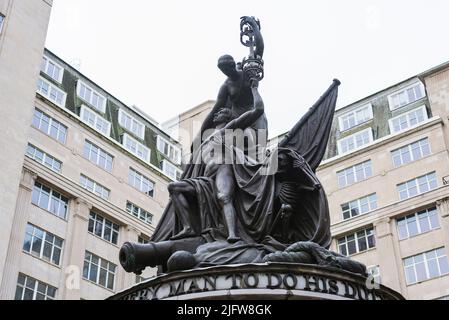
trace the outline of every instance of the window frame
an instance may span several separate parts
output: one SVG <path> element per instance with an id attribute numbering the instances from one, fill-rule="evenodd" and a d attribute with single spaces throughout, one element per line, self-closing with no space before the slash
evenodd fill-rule
<path id="1" fill-rule="evenodd" d="M 148 225 L 153 225 L 154 215 L 148 211 L 138 206 L 132 202 L 128 200 L 127 199 L 126 205 L 126 209 L 125 211 L 130 215 Z M 137 216 L 132 212 L 134 212 L 133 208 L 138 210 L 137 214 Z M 131 207 L 131 209 L 128 208 Z M 141 217 L 144 216 L 144 218 Z"/>
<path id="2" fill-rule="evenodd" d="M 396 221 L 396 229 L 398 236 L 399 241 L 407 240 L 418 236 L 441 228 L 441 225 L 439 217 L 438 210 L 435 206 L 427 209 L 417 211 L 411 214 L 406 215 L 395 219 Z M 430 229 L 426 231 L 422 231 L 421 220 L 419 215 L 426 212 L 426 219 Z M 413 235 L 410 234 L 409 225 L 412 222 L 416 224 L 417 233 Z M 401 237 L 400 224 L 404 220 L 404 226 L 407 233 L 406 237 Z M 436 217 L 437 226 L 433 227 L 431 220 L 431 215 Z M 413 221 L 409 221 L 413 219 Z M 431 214 L 429 213 L 434 212 Z"/>
<path id="3" fill-rule="evenodd" d="M 83 261 L 83 267 L 82 278 L 87 281 L 94 283 L 108 290 L 114 291 L 117 273 L 117 265 L 108 260 L 101 257 L 91 252 L 92 251 L 85 250 L 85 253 Z M 101 269 L 106 270 L 105 286 L 100 283 L 100 279 Z M 97 268 L 95 281 L 90 279 L 91 277 L 92 264 L 94 264 Z M 112 288 L 108 287 L 109 279 L 111 272 L 113 276 Z M 88 266 L 87 271 L 87 277 L 84 272 L 86 267 L 86 262 Z M 94 263 L 92 258 L 98 259 L 98 264 Z M 102 261 L 106 262 L 106 269 L 102 265 Z M 89 253 L 91 259 L 87 260 L 86 257 Z M 110 271 L 110 267 L 112 264 L 114 271 Z"/>
<path id="4" fill-rule="evenodd" d="M 78 79 L 77 84 L 76 91 L 78 99 L 79 98 L 93 108 L 98 111 L 104 114 L 106 113 L 107 97 L 95 90 L 90 86 L 80 79 Z M 88 101 L 83 97 L 81 95 L 81 87 L 82 85 L 91 91 L 91 96 L 90 101 Z M 93 104 L 92 99 L 93 101 L 93 95 L 95 94 L 99 96 L 99 97 L 103 98 L 103 104 L 99 107 Z"/>
<path id="5" fill-rule="evenodd" d="M 55 216 L 67 221 L 68 217 L 70 200 L 69 197 L 64 196 L 61 192 L 57 191 L 53 188 L 39 181 L 35 181 L 33 186 L 31 202 L 33 204 Z M 48 198 L 48 203 L 46 208 L 40 205 L 40 201 L 42 197 L 43 188 L 49 189 Z M 58 213 L 51 211 L 51 206 L 53 198 L 57 198 L 59 201 L 58 209 Z M 65 203 L 65 208 L 64 217 L 59 216 L 59 211 L 61 202 Z M 37 188 L 39 189 L 38 199 L 36 204 L 34 201 L 34 193 Z M 54 196 L 54 193 L 58 193 L 59 197 Z M 40 187 L 36 186 L 40 184 Z M 66 199 L 66 201 L 62 199 Z"/>
<path id="6" fill-rule="evenodd" d="M 111 193 L 111 190 L 107 188 L 103 185 L 92 179 L 81 173 L 80 176 L 80 184 L 82 188 L 94 194 L 107 201 L 108 201 Z M 93 190 L 89 190 L 87 182 L 89 182 L 93 184 Z M 97 187 L 101 188 L 103 190 L 102 191 L 101 195 L 96 192 Z M 86 185 L 83 185 L 83 178 L 86 182 Z M 106 192 L 108 197 L 104 197 L 104 192 Z"/>
<path id="7" fill-rule="evenodd" d="M 14 300 L 19 300 L 23 301 L 24 300 L 25 290 L 26 289 L 32 290 L 33 294 L 33 296 L 31 300 L 37 300 L 37 295 L 38 293 L 42 294 L 45 298 L 44 300 L 55 300 L 57 295 L 57 287 L 52 286 L 49 284 L 41 281 L 37 279 L 20 272 L 17 279 L 15 295 Z M 34 288 L 28 287 L 27 285 L 28 279 L 31 279 L 31 281 L 34 281 Z M 19 287 L 22 289 L 21 299 L 17 299 L 17 298 Z M 45 293 L 39 292 L 38 291 L 38 290 L 40 286 L 44 286 L 45 288 Z M 53 289 L 54 291 L 54 295 L 53 297 L 49 295 L 49 289 Z M 24 283 L 22 284 L 19 282 L 21 277 L 25 278 L 24 279 Z"/>
<path id="8" fill-rule="evenodd" d="M 124 132 L 123 136 L 122 143 L 123 148 L 138 158 L 146 163 L 150 163 L 151 155 L 151 149 L 145 146 L 145 145 L 138 141 L 129 134 Z M 127 148 L 127 140 L 129 140 L 134 143 L 136 144 L 136 152 L 132 151 L 131 149 Z M 138 148 L 140 147 L 147 151 L 147 157 L 143 158 L 138 155 Z"/>
<path id="9" fill-rule="evenodd" d="M 347 221 L 353 218 L 364 215 L 368 214 L 378 209 L 377 202 L 377 193 L 373 193 L 366 196 L 346 202 L 340 205 L 340 206 L 342 210 L 342 215 L 343 221 Z M 352 215 L 352 210 L 350 206 L 351 203 L 356 202 L 357 200 L 357 208 L 359 211 L 359 213 L 355 215 Z M 361 201 L 365 199 L 367 199 L 367 202 L 369 209 L 368 211 L 362 213 L 362 205 Z M 346 211 L 342 207 L 346 205 L 348 205 L 349 218 L 345 218 L 344 215 Z M 370 199 L 373 195 L 376 199 L 374 201 L 370 201 Z M 376 204 L 374 205 L 376 206 L 372 207 L 372 203 Z"/>
<path id="10" fill-rule="evenodd" d="M 56 266 L 60 266 L 63 255 L 64 240 L 56 235 L 41 228 L 33 224 L 28 222 L 25 232 L 25 236 L 22 247 L 22 251 L 28 254 L 32 255 L 32 256 Z M 37 230 L 44 234 L 41 240 L 41 244 L 39 254 L 36 254 L 33 250 L 33 240 L 35 237 L 35 230 Z M 49 260 L 44 257 L 45 243 L 49 243 L 51 246 L 51 251 Z M 25 250 L 25 240 L 27 239 L 27 235 L 30 235 L 30 246 L 29 250 Z M 60 250 L 59 255 L 58 261 L 57 263 L 52 260 L 54 260 L 55 248 Z M 54 237 L 53 241 L 51 244 L 47 239 L 47 234 Z M 32 227 L 32 234 L 28 234 L 28 226 Z M 56 243 L 55 244 L 56 240 L 60 240 L 61 244 L 60 248 Z"/>
<path id="11" fill-rule="evenodd" d="M 426 122 L 429 118 L 426 105 L 421 106 L 413 109 L 406 112 L 400 114 L 388 120 L 389 124 L 390 134 L 398 134 L 410 129 L 420 126 L 422 123 Z M 424 119 L 422 122 L 417 122 L 416 124 L 412 125 L 411 126 L 410 119 L 410 115 L 414 112 L 419 111 L 417 110 L 421 110 L 423 111 Z M 394 126 L 393 121 L 394 121 L 402 117 L 402 116 L 406 116 L 407 120 L 407 126 L 405 129 L 401 129 L 397 131 L 394 130 Z"/>
<path id="12" fill-rule="evenodd" d="M 393 111 L 398 110 L 404 107 L 422 99 L 426 97 L 426 91 L 423 83 L 419 81 L 418 81 L 394 92 L 388 95 L 388 102 L 390 111 Z M 408 101 L 406 104 L 395 107 L 394 106 L 393 100 L 393 96 L 399 95 L 399 94 L 407 91 L 411 89 L 416 87 L 419 86 L 423 96 L 413 101 Z"/>
<path id="13" fill-rule="evenodd" d="M 372 143 L 374 140 L 373 131 L 371 127 L 358 131 L 352 134 L 337 140 L 337 143 L 338 155 L 346 155 L 361 149 Z M 359 145 L 361 146 L 356 146 L 356 140 L 358 135 L 362 135 L 366 132 L 368 132 L 368 139 L 369 141 L 365 144 Z M 342 151 L 342 142 L 351 139 L 349 138 L 353 139 L 353 140 L 355 147 L 345 152 Z"/>
<path id="14" fill-rule="evenodd" d="M 435 170 L 432 172 L 428 173 L 406 181 L 398 184 L 396 186 L 398 192 L 399 198 L 400 201 L 404 201 L 413 197 L 421 195 L 436 189 L 438 188 L 438 178 Z M 419 184 L 419 179 L 423 178 L 426 177 L 426 185 L 430 188 L 426 191 L 422 192 L 420 191 L 421 187 L 422 184 Z M 415 182 L 415 186 L 417 190 L 417 194 L 410 196 L 410 191 L 413 187 L 408 189 L 408 184 L 414 182 Z M 432 189 L 430 184 L 433 180 L 429 180 L 428 177 L 432 175 L 436 176 L 435 177 L 434 182 L 435 180 L 436 186 Z M 405 198 L 401 198 L 401 194 L 403 191 L 407 191 L 407 197 Z M 401 186 L 405 186 L 405 190 L 401 190 Z"/>
<path id="15" fill-rule="evenodd" d="M 373 119 L 373 108 L 371 102 L 365 104 L 345 113 L 338 117 L 338 120 L 340 132 L 344 132 L 351 129 L 368 122 Z M 365 109 L 368 109 L 369 118 L 360 122 L 357 122 L 356 116 L 358 111 L 359 112 Z M 356 123 L 352 126 L 347 127 L 349 128 L 344 128 L 344 118 L 352 115 L 354 118 L 354 122 Z"/>
<path id="16" fill-rule="evenodd" d="M 160 162 L 162 163 L 161 168 L 162 172 L 168 177 L 175 181 L 178 181 L 181 176 L 183 172 L 183 171 L 178 168 L 178 167 L 167 160 L 165 159 L 164 159 Z M 172 166 L 175 171 L 175 177 L 173 177 L 169 174 L 167 172 L 167 166 Z M 178 172 L 179 174 L 179 179 L 178 176 Z"/>
<path id="17" fill-rule="evenodd" d="M 395 149 L 391 151 L 390 152 L 394 168 L 398 168 L 407 164 L 417 161 L 426 157 L 432 154 L 432 152 L 429 138 L 425 137 L 403 146 Z M 420 156 L 416 159 L 413 150 L 415 150 L 411 147 L 415 144 L 419 144 Z M 420 142 L 427 141 L 427 145 L 429 152 L 428 154 L 424 154 L 423 150 L 423 146 Z M 403 150 L 406 149 L 410 156 L 410 160 L 408 162 L 404 161 L 403 156 L 404 153 Z M 395 163 L 395 153 L 398 152 L 401 164 L 397 165 Z"/>
<path id="18" fill-rule="evenodd" d="M 103 135 L 107 137 L 110 137 L 111 129 L 111 122 L 110 122 L 87 106 L 85 105 L 81 105 L 80 112 L 80 117 L 81 121 L 91 128 Z M 97 127 L 98 121 L 98 119 L 105 122 L 108 126 L 107 133 L 105 132 L 100 131 Z M 84 115 L 85 113 L 89 113 L 93 115 L 95 118 L 94 124 L 92 125 L 86 120 L 84 119 Z"/>
<path id="19" fill-rule="evenodd" d="M 170 142 L 166 139 L 161 136 L 162 135 L 157 135 L 157 141 L 156 146 L 158 151 L 168 158 L 170 160 L 174 162 L 175 164 L 180 165 L 182 159 L 181 148 Z M 164 143 L 168 145 L 168 148 L 169 152 L 167 153 L 170 153 L 170 148 L 173 148 L 175 153 L 177 150 L 178 157 L 175 159 L 174 159 L 168 154 L 166 154 L 164 150 L 161 150 L 161 143 Z"/>
<path id="20" fill-rule="evenodd" d="M 118 118 L 118 122 L 120 126 L 137 137 L 142 140 L 144 140 L 145 136 L 145 124 L 137 119 L 121 108 L 119 110 Z M 131 126 L 130 128 L 126 127 L 126 125 L 123 121 L 125 117 L 129 117 L 131 122 Z M 133 121 L 138 126 L 142 127 L 141 128 L 140 132 L 137 132 L 133 131 L 132 126 L 133 128 Z"/>
<path id="21" fill-rule="evenodd" d="M 45 55 L 43 55 L 43 60 L 46 59 L 45 60 L 45 67 L 44 64 L 44 60 L 42 62 L 40 71 L 47 75 L 48 76 L 55 81 L 61 84 L 63 79 L 64 71 L 65 69 L 59 64 L 49 57 Z M 58 78 L 57 79 L 51 75 L 48 71 L 48 68 L 50 63 L 52 63 L 56 67 L 60 69 L 60 74 Z"/>
<path id="22" fill-rule="evenodd" d="M 52 170 L 53 171 L 60 174 L 62 170 L 62 165 L 63 165 L 62 161 L 61 161 L 57 159 L 53 156 L 45 152 L 39 148 L 35 146 L 30 143 L 28 143 L 27 148 L 25 155 L 29 158 Z M 39 151 L 42 155 L 42 161 L 39 160 L 36 156 L 37 151 L 38 153 Z M 53 165 L 55 163 L 59 163 L 59 170 L 55 169 Z M 49 166 L 47 162 L 47 158 L 52 160 L 52 166 Z M 32 156 L 29 152 L 30 148 L 34 149 L 33 155 Z"/>
<path id="23" fill-rule="evenodd" d="M 135 189 L 144 194 L 152 198 L 154 198 L 155 194 L 155 182 L 143 174 L 132 167 L 129 167 L 128 174 L 128 184 Z M 148 181 L 152 186 L 151 192 L 150 194 L 150 190 L 146 191 L 145 192 L 143 187 L 144 183 L 144 180 Z M 139 184 L 137 187 L 135 184 L 136 178 L 139 182 Z M 131 180 L 131 174 L 133 178 L 132 182 Z"/>
<path id="24" fill-rule="evenodd" d="M 445 275 L 449 275 L 449 270 L 445 273 L 441 273 L 440 259 L 445 257 L 448 265 L 449 265 L 448 255 L 445 247 L 443 246 L 414 255 L 403 258 L 402 261 L 403 268 L 406 284 L 408 286 L 424 282 L 430 280 L 438 278 Z M 436 260 L 438 268 L 438 275 L 431 277 L 429 270 L 429 261 Z M 422 280 L 418 280 L 418 274 L 416 266 L 421 263 L 423 263 L 425 272 L 426 274 L 426 278 Z M 411 282 L 408 281 L 407 272 L 407 268 L 411 267 L 413 268 L 415 281 Z M 436 253 L 435 254 L 435 258 L 428 259 L 427 254 L 432 252 Z M 438 256 L 438 250 L 444 250 L 444 255 Z M 416 262 L 416 258 L 420 256 L 422 257 L 422 261 Z M 409 260 L 412 259 L 413 263 L 406 265 L 407 260 Z"/>
<path id="25" fill-rule="evenodd" d="M 337 248 L 339 253 L 347 257 L 354 256 L 354 255 L 366 252 L 377 247 L 375 232 L 373 227 L 367 227 L 369 228 L 362 229 L 344 236 L 340 236 L 340 237 L 336 239 L 337 243 Z M 359 232 L 364 232 L 364 237 L 366 245 L 367 248 L 364 250 L 360 250 L 359 245 L 359 240 L 358 233 L 361 233 Z M 352 242 L 352 240 L 348 241 L 348 237 L 354 237 L 354 243 L 356 251 L 353 253 L 349 253 L 348 244 L 350 242 Z M 373 246 L 369 248 L 369 243 L 368 239 L 371 235 L 373 239 Z M 341 246 L 343 243 L 345 247 L 346 253 L 345 255 L 341 250 Z M 370 230 L 371 234 L 367 234 Z M 344 243 L 340 241 L 344 239 Z"/>
<path id="26" fill-rule="evenodd" d="M 36 129 L 49 136 L 53 139 L 64 145 L 66 144 L 68 132 L 68 127 L 62 123 L 60 121 L 55 119 L 43 111 L 36 107 L 35 107 L 31 126 Z M 44 116 L 48 118 L 49 119 L 47 132 L 45 131 L 41 128 L 42 124 L 42 119 Z M 55 122 L 58 126 L 58 132 L 57 137 L 52 136 L 51 133 L 51 129 L 53 126 Z M 65 129 L 64 134 L 64 138 L 62 142 L 59 138 L 61 135 L 61 127 Z M 34 120 L 37 119 L 37 113 L 39 113 L 39 126 L 35 125 Z"/>
<path id="27" fill-rule="evenodd" d="M 344 188 L 355 184 L 366 180 L 372 177 L 373 177 L 373 170 L 372 163 L 371 159 L 368 159 L 368 160 L 358 163 L 350 167 L 348 167 L 342 170 L 337 171 L 336 176 L 337 174 L 337 181 L 339 188 Z M 363 179 L 359 180 L 358 178 L 357 171 L 357 167 L 362 165 Z M 348 174 L 351 172 L 355 180 L 351 183 L 348 182 Z M 343 185 L 340 184 L 340 178 L 343 177 L 344 175 L 345 184 Z M 370 171 L 370 175 L 368 175 L 367 170 L 368 167 Z"/>
<path id="28" fill-rule="evenodd" d="M 88 229 L 88 233 L 109 243 L 113 245 L 117 246 L 119 242 L 120 232 L 120 225 L 116 223 L 102 215 L 96 212 L 91 210 L 89 214 Z M 106 225 L 108 221 L 111 226 L 110 236 L 110 240 L 107 239 L 105 235 Z M 101 223 L 101 236 L 97 234 L 96 235 L 97 225 Z M 116 242 L 113 241 L 114 237 L 113 236 L 114 232 L 116 235 Z M 93 221 L 92 228 L 92 232 L 90 229 L 91 221 Z M 104 220 L 98 219 L 99 217 Z"/>
<path id="29" fill-rule="evenodd" d="M 36 92 L 43 97 L 61 108 L 65 108 L 67 96 L 67 93 L 56 86 L 41 76 L 39 76 L 38 81 Z M 58 101 L 51 99 L 51 90 L 53 89 L 60 92 L 63 96 L 63 100 L 61 104 Z M 41 81 L 48 85 L 48 93 L 41 92 L 41 90 L 39 90 L 39 81 Z"/>
<path id="30" fill-rule="evenodd" d="M 95 165 L 110 173 L 113 171 L 114 165 L 114 156 L 105 150 L 94 143 L 87 139 L 86 138 L 84 143 L 83 150 L 83 157 L 90 162 Z M 97 153 L 96 162 L 92 161 L 91 157 L 90 157 L 93 152 L 92 153 L 92 148 L 97 148 L 98 152 Z M 102 152 L 105 156 L 105 166 L 100 165 L 100 161 Z M 110 158 L 111 167 L 110 165 L 110 170 L 108 170 L 108 162 Z M 88 153 L 89 153 L 86 157 L 87 146 L 89 148 Z"/>
<path id="31" fill-rule="evenodd" d="M 2 33 L 6 18 L 6 16 L 4 14 L 0 13 L 0 36 L 1 34 Z"/>

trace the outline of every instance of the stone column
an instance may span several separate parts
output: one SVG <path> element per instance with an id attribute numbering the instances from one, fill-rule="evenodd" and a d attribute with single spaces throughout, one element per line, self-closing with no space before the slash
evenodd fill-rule
<path id="1" fill-rule="evenodd" d="M 133 273 L 128 273 L 124 270 L 120 264 L 117 267 L 117 277 L 115 290 L 116 292 L 132 286 L 136 284 L 136 275 Z M 137 242 L 139 237 L 140 233 L 134 226 L 128 225 L 123 228 L 124 232 L 120 242 L 123 243 L 127 241 L 130 242 Z"/>
<path id="2" fill-rule="evenodd" d="M 394 227 L 394 219 L 384 218 L 384 219 L 377 221 L 374 225 L 376 232 L 376 244 L 379 260 L 381 283 L 382 284 L 390 288 L 399 292 L 405 292 L 400 280 L 397 275 L 402 273 L 401 266 L 398 262 L 400 259 L 399 248 L 396 241 L 394 239 L 394 235 L 392 231 Z"/>
<path id="3" fill-rule="evenodd" d="M 59 297 L 65 300 L 78 300 L 81 298 L 80 293 L 85 252 L 88 227 L 89 216 L 92 205 L 82 199 L 78 198 L 72 200 L 72 206 L 74 209 L 74 213 L 71 217 L 68 227 L 68 234 L 70 238 L 66 239 L 64 259 L 64 275 L 61 279 L 60 287 L 61 293 Z"/>
<path id="4" fill-rule="evenodd" d="M 23 168 L 19 188 L 14 215 L 12 227 L 10 234 L 9 241 L 4 270 L 2 277 L 0 295 L 1 300 L 7 300 L 14 299 L 16 286 L 20 267 L 20 261 L 26 227 L 28 221 L 33 187 L 37 174 L 26 168 Z"/>

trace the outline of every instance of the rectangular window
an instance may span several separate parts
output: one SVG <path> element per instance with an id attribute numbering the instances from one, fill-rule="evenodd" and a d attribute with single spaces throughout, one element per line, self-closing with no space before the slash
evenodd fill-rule
<path id="1" fill-rule="evenodd" d="M 60 264 L 61 253 L 62 251 L 63 239 L 56 236 L 33 225 L 28 223 L 26 229 L 25 237 L 23 245 L 23 250 L 39 258 L 47 261 L 56 265 Z"/>
<path id="2" fill-rule="evenodd" d="M 141 244 L 148 244 L 149 242 L 149 238 L 145 236 L 138 236 L 138 243 Z"/>
<path id="3" fill-rule="evenodd" d="M 174 180 L 179 180 L 181 177 L 182 173 L 183 172 L 174 165 L 168 162 L 167 160 L 163 160 L 162 162 L 161 160 L 161 168 L 164 173 L 165 174 L 169 177 Z"/>
<path id="4" fill-rule="evenodd" d="M 338 239 L 338 247 L 340 254 L 347 256 L 362 252 L 375 247 L 375 243 L 374 232 L 373 228 L 369 228 L 344 237 Z"/>
<path id="5" fill-rule="evenodd" d="M 2 31 L 5 18 L 5 16 L 1 14 L 0 15 L 0 35 Z"/>
<path id="6" fill-rule="evenodd" d="M 78 80 L 77 85 L 77 94 L 81 99 L 89 104 L 102 113 L 105 113 L 106 107 L 106 97 L 105 97 L 84 83 L 80 80 Z"/>
<path id="7" fill-rule="evenodd" d="M 160 136 L 157 136 L 157 147 L 158 151 L 165 155 L 169 159 L 177 164 L 181 164 L 181 149 L 172 144 L 165 139 Z"/>
<path id="8" fill-rule="evenodd" d="M 111 290 L 115 289 L 114 288 L 114 282 L 116 270 L 116 265 L 90 252 L 86 251 L 85 254 L 83 270 L 83 278 L 93 282 Z"/>
<path id="9" fill-rule="evenodd" d="M 58 173 L 62 172 L 61 171 L 62 162 L 58 160 L 34 146 L 30 144 L 28 144 L 26 155 L 32 159 L 48 167 L 52 170 Z"/>
<path id="10" fill-rule="evenodd" d="M 15 296 L 15 300 L 54 300 L 56 296 L 56 288 L 45 283 L 37 280 L 31 277 L 25 275 L 21 273 L 19 273 L 16 290 Z"/>
<path id="11" fill-rule="evenodd" d="M 84 157 L 87 159 L 91 162 L 109 172 L 113 171 L 112 170 L 113 160 L 113 156 L 108 153 L 104 150 L 90 142 L 91 141 L 86 140 L 85 143 L 83 153 Z"/>
<path id="12" fill-rule="evenodd" d="M 370 120 L 373 118 L 373 114 L 372 107 L 371 103 L 363 106 L 347 113 L 346 113 L 338 118 L 339 122 L 340 131 L 344 131 L 354 127 Z"/>
<path id="13" fill-rule="evenodd" d="M 365 214 L 372 211 L 377 209 L 377 197 L 376 193 L 371 195 L 367 196 L 341 205 L 343 217 L 344 220 L 360 215 Z"/>
<path id="14" fill-rule="evenodd" d="M 428 116 L 427 111 L 425 105 L 400 115 L 396 117 L 389 120 L 390 131 L 392 134 L 397 133 L 416 126 L 425 121 L 428 120 Z"/>
<path id="15" fill-rule="evenodd" d="M 135 188 L 151 197 L 155 196 L 154 195 L 154 182 L 152 181 L 148 178 L 132 168 L 129 168 L 128 183 Z"/>
<path id="16" fill-rule="evenodd" d="M 128 201 L 127 200 L 126 208 L 127 212 L 132 215 L 146 223 L 150 225 L 152 224 L 153 216 L 153 215 L 139 207 L 132 203 Z"/>
<path id="17" fill-rule="evenodd" d="M 58 121 L 52 118 L 40 110 L 36 108 L 35 109 L 32 124 L 32 126 L 36 128 L 60 142 L 65 144 L 66 140 L 67 132 L 67 127 L 62 124 Z"/>
<path id="18" fill-rule="evenodd" d="M 119 109 L 119 118 L 118 118 L 120 126 L 124 128 L 135 135 L 136 136 L 143 140 L 144 139 L 145 129 L 145 125 L 139 121 L 134 118 L 122 109 Z"/>
<path id="19" fill-rule="evenodd" d="M 402 218 L 397 219 L 397 226 L 399 239 L 402 240 L 424 233 L 431 231 L 440 227 L 439 222 L 438 215 L 436 207 L 417 212 L 406 216 Z"/>
<path id="20" fill-rule="evenodd" d="M 129 135 L 125 133 L 123 136 L 123 144 L 124 148 L 142 160 L 148 163 L 150 162 L 150 150 L 141 143 L 136 140 Z"/>
<path id="21" fill-rule="evenodd" d="M 80 117 L 82 121 L 91 127 L 108 137 L 110 136 L 111 123 L 99 115 L 92 111 L 87 107 L 83 105 L 81 107 L 80 113 Z"/>
<path id="22" fill-rule="evenodd" d="M 96 213 L 91 211 L 90 213 L 88 227 L 88 231 L 93 234 L 111 243 L 116 244 L 118 243 L 119 229 L 119 225 L 107 219 Z"/>
<path id="23" fill-rule="evenodd" d="M 391 153 L 394 167 L 397 167 L 420 159 L 430 154 L 431 153 L 428 138 L 426 138 L 392 151 Z"/>
<path id="24" fill-rule="evenodd" d="M 424 87 L 422 83 L 416 83 L 406 88 L 392 94 L 388 96 L 390 110 L 394 110 L 416 101 L 424 97 L 425 97 L 425 91 Z"/>
<path id="25" fill-rule="evenodd" d="M 66 219 L 67 215 L 68 207 L 68 198 L 63 196 L 58 192 L 36 181 L 32 193 L 32 203 L 49 212 L 61 218 Z"/>
<path id="26" fill-rule="evenodd" d="M 345 154 L 362 147 L 372 142 L 373 140 L 373 133 L 371 127 L 361 131 L 339 140 L 337 144 L 339 154 Z"/>
<path id="27" fill-rule="evenodd" d="M 348 168 L 341 171 L 337 172 L 337 176 L 339 187 L 345 187 L 353 184 L 367 179 L 372 176 L 372 164 L 371 160 L 369 160 L 364 162 Z"/>
<path id="28" fill-rule="evenodd" d="M 62 67 L 47 57 L 43 55 L 41 67 L 41 71 L 46 74 L 54 80 L 60 83 L 62 82 L 62 81 L 64 70 Z"/>
<path id="29" fill-rule="evenodd" d="M 445 252 L 445 247 L 433 250 L 403 259 L 404 270 L 406 277 L 406 281 L 408 285 L 409 285 L 427 280 L 438 277 L 445 274 L 449 274 L 449 264 L 447 256 Z"/>
<path id="30" fill-rule="evenodd" d="M 37 87 L 37 91 L 39 94 L 52 102 L 62 108 L 65 106 L 66 98 L 67 94 L 43 78 L 41 76 L 38 80 Z"/>
<path id="31" fill-rule="evenodd" d="M 81 174 L 80 179 L 80 184 L 82 187 L 106 200 L 108 200 L 110 192 L 110 190 L 93 180 Z"/>
<path id="32" fill-rule="evenodd" d="M 404 200 L 415 196 L 429 191 L 438 187 L 437 183 L 436 174 L 437 173 L 433 172 L 428 174 L 408 181 L 397 185 L 397 187 L 399 194 L 400 200 Z"/>

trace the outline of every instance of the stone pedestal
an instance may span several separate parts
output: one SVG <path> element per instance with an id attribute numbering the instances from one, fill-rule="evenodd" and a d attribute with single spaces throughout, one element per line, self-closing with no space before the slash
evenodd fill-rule
<path id="1" fill-rule="evenodd" d="M 191 270 L 161 275 L 143 282 L 119 293 L 109 298 L 111 300 L 213 300 L 217 299 L 236 300 L 309 300 L 401 300 L 405 299 L 398 293 L 381 285 L 375 286 L 371 280 L 359 275 L 333 268 L 302 264 L 274 263 L 252 264 L 222 266 Z"/>

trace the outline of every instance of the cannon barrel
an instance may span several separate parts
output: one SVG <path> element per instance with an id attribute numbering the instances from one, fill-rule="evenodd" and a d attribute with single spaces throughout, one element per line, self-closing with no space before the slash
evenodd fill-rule
<path id="1" fill-rule="evenodd" d="M 194 238 L 189 238 L 178 240 L 173 240 L 158 242 L 149 242 L 148 244 L 144 244 L 125 242 L 121 248 L 119 254 L 119 261 L 123 268 L 128 272 L 132 272 L 139 274 L 147 267 L 166 266 L 167 261 L 174 252 L 179 251 L 186 251 L 194 253 L 199 245 L 203 244 L 206 241 L 201 237 L 196 237 Z"/>

